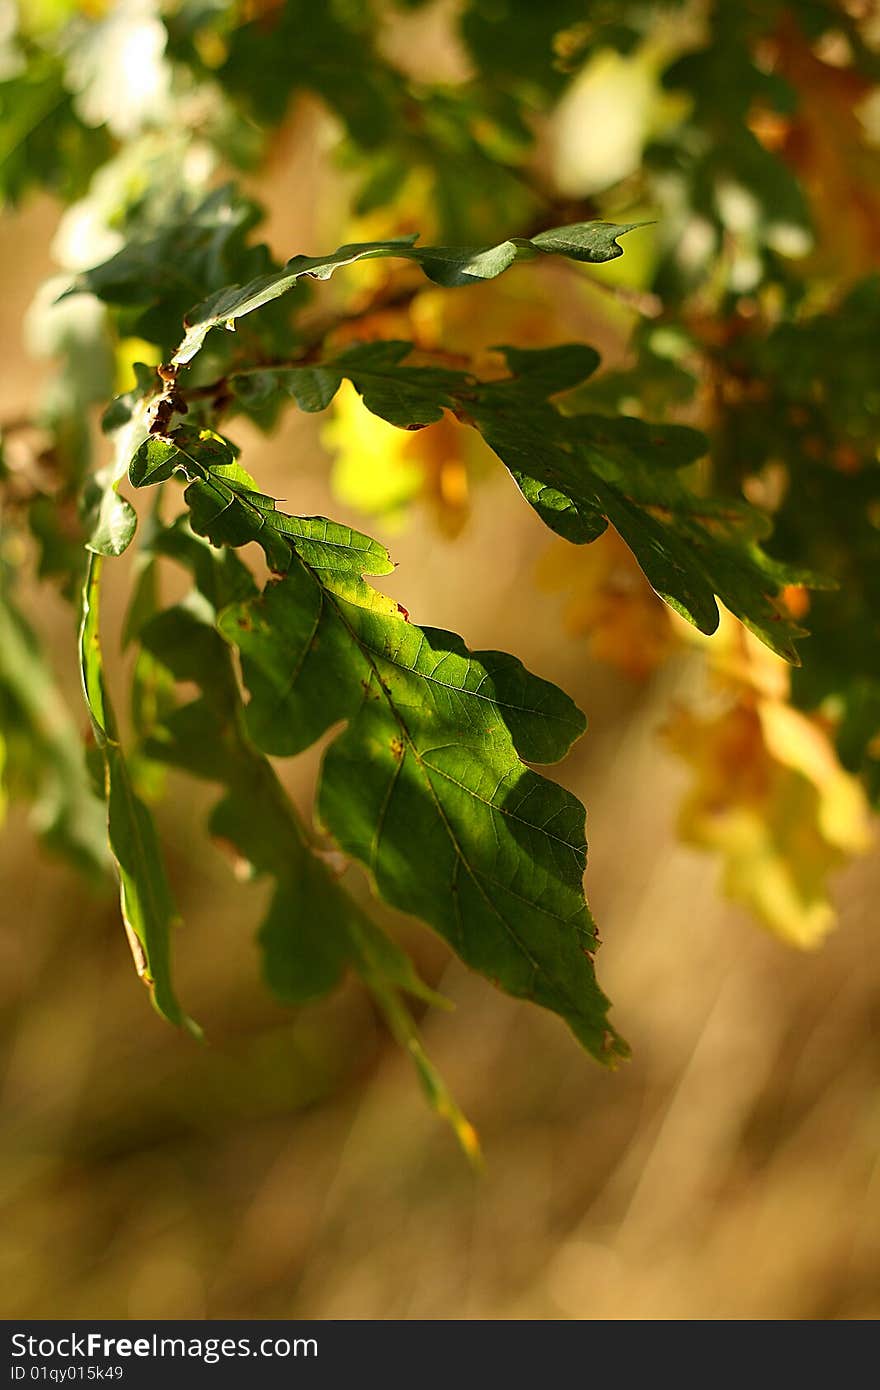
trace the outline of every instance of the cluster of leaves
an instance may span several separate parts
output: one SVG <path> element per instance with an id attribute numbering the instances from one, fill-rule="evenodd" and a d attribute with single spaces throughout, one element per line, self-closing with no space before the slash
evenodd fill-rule
<path id="1" fill-rule="evenodd" d="M 805 710 L 827 705 L 834 715 L 838 749 L 845 766 L 863 775 L 874 803 L 880 796 L 880 758 L 876 740 L 880 719 L 880 535 L 877 524 L 880 505 L 880 390 L 873 353 L 880 325 L 880 278 L 874 275 L 859 282 L 834 309 L 774 326 L 767 332 L 741 334 L 725 351 L 727 385 L 717 455 L 733 476 L 744 459 L 770 490 L 776 478 L 774 551 L 786 560 L 807 561 L 839 579 L 839 589 L 832 595 L 816 595 L 810 606 L 811 660 L 793 677 L 793 698 Z"/>
<path id="2" fill-rule="evenodd" d="M 785 598 L 811 631 L 803 665 L 792 671 L 786 700 L 805 712 L 830 761 L 850 772 L 849 798 L 880 799 L 880 720 L 877 564 L 878 380 L 872 347 L 877 331 L 880 171 L 874 112 L 880 60 L 867 8 L 822 3 L 711 7 L 685 51 L 660 68 L 662 91 L 688 98 L 681 112 L 648 141 L 636 181 L 660 207 L 656 262 L 647 283 L 659 296 L 658 309 L 635 326 L 633 366 L 603 376 L 581 396 L 589 408 L 638 414 L 688 411 L 708 431 L 715 488 L 746 494 L 772 516 L 771 556 L 828 577 L 833 587 L 811 594 L 790 590 Z M 795 795 L 787 798 L 787 829 L 773 851 L 792 882 L 809 881 L 809 891 L 774 911 L 760 905 L 758 857 L 750 861 L 751 891 L 739 891 L 783 937 L 814 945 L 833 917 L 821 866 L 866 843 L 856 816 L 841 814 L 840 840 L 819 851 L 828 823 L 815 798 L 815 777 L 800 766 Z M 739 851 L 737 833 L 716 814 L 692 838 L 720 849 L 729 866 Z M 777 755 L 753 711 L 742 717 L 755 734 L 737 749 L 752 748 L 752 773 Z M 693 763 L 697 740 L 693 725 L 674 745 Z M 608 192 L 609 204 L 627 210 L 622 187 Z M 773 817 L 766 807 L 759 814 L 769 835 Z M 703 770 L 713 761 L 704 747 Z"/>
<path id="3" fill-rule="evenodd" d="M 274 889 L 258 935 L 267 983 L 293 1005 L 326 994 L 348 968 L 361 977 L 468 1151 L 475 1138 L 426 1056 L 405 1000 L 438 1002 L 376 917 L 337 877 L 321 838 L 364 867 L 378 899 L 429 924 L 467 964 L 513 995 L 551 1008 L 602 1063 L 627 1055 L 593 971 L 597 937 L 584 895 L 584 807 L 534 768 L 560 760 L 586 724 L 570 698 L 502 652 L 471 652 L 457 635 L 417 625 L 368 581 L 393 568 L 385 547 L 338 520 L 287 514 L 246 469 L 226 427 L 238 415 L 269 429 L 285 409 L 333 411 L 342 391 L 403 438 L 448 424 L 479 439 L 559 542 L 629 567 L 642 607 L 624 626 L 637 655 L 621 651 L 620 604 L 608 605 L 600 559 L 581 569 L 581 621 L 621 668 L 645 675 L 674 647 L 670 612 L 707 636 L 719 628 L 719 603 L 794 672 L 791 704 L 738 677 L 732 709 L 713 721 L 683 711 L 668 737 L 695 764 L 696 784 L 682 818 L 686 835 L 727 853 L 728 886 L 794 942 L 810 945 L 829 925 L 823 876 L 864 838 L 830 823 L 853 790 L 831 749 L 880 796 L 880 633 L 878 626 L 878 385 L 870 349 L 880 322 L 879 282 L 868 277 L 845 293 L 814 213 L 810 161 L 825 157 L 808 91 L 824 45 L 844 44 L 848 79 L 863 96 L 878 76 L 865 25 L 832 2 L 712 8 L 708 18 L 670 0 L 655 6 L 474 0 L 459 7 L 450 41 L 456 75 L 428 82 L 394 58 L 371 7 L 346 4 L 122 3 L 96 19 L 71 1 L 40 26 L 22 20 L 0 82 L 0 194 L 13 203 L 35 182 L 73 201 L 58 235 L 65 275 L 42 310 L 42 344 L 62 365 L 36 420 L 43 445 L 4 464 L 0 560 L 10 572 L 32 539 L 42 575 L 81 595 L 80 669 L 101 765 L 93 786 L 78 738 L 27 623 L 4 584 L 0 694 L 10 791 L 31 798 L 47 841 L 99 873 L 106 865 L 98 799 L 103 796 L 125 923 L 137 967 L 162 1015 L 197 1032 L 175 995 L 170 962 L 176 913 L 149 805 L 150 768 L 170 767 L 221 786 L 209 828 Z M 652 317 L 635 321 L 629 366 L 601 374 L 595 349 L 570 340 L 454 357 L 420 341 L 412 309 L 429 294 L 454 304 L 513 268 L 568 265 L 572 286 L 622 255 L 621 235 L 645 244 Z M 635 54 L 666 32 L 660 88 L 688 99 L 652 133 L 638 174 L 569 204 L 531 177 L 534 129 L 601 53 Z M 384 234 L 281 263 L 253 236 L 263 213 L 228 177 L 228 167 L 252 161 L 302 89 L 317 95 L 337 118 L 340 162 L 356 170 L 355 216 L 384 218 Z M 135 749 L 112 706 L 99 635 L 101 579 L 138 536 L 140 557 L 124 638 L 137 649 L 132 705 Z M 312 830 L 291 805 L 270 758 L 295 756 L 327 735 Z M 321 320 L 315 316 L 316 282 L 384 262 L 382 289 Z M 87 413 L 121 373 L 128 387 L 103 414 L 109 450 L 96 449 Z M 178 604 L 162 607 L 159 574 L 169 561 L 184 569 L 193 588 Z M 140 530 L 125 485 L 164 497 Z M 413 331 L 375 334 L 377 312 L 396 305 Z M 408 230 L 413 183 L 436 246 Z M 775 863 L 773 892 L 754 891 L 752 868 L 761 855 Z M 271 577 L 262 587 L 237 550 L 260 546 Z M 127 52 L 149 60 L 137 90 L 124 92 Z M 806 608 L 814 636 L 803 668 L 797 645 Z M 163 521 L 175 482 L 183 483 L 183 513 Z M 795 856 L 812 856 L 812 877 L 791 870 Z"/>

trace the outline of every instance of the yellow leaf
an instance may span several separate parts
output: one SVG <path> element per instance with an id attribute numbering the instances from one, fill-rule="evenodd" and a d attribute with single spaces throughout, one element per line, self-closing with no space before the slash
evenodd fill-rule
<path id="1" fill-rule="evenodd" d="M 848 853 L 866 852 L 870 844 L 867 803 L 860 783 L 841 766 L 828 733 L 816 720 L 780 701 L 761 700 L 758 707 L 766 748 L 779 763 L 799 773 L 814 786 L 818 795 L 817 825 L 826 841 Z"/>
<path id="2" fill-rule="evenodd" d="M 767 926 L 790 944 L 803 948 L 817 947 L 835 924 L 835 911 L 828 897 L 828 876 L 851 856 L 869 848 L 869 809 L 860 783 L 840 766 L 829 729 L 819 720 L 789 706 L 789 669 L 728 614 L 724 614 L 718 635 L 704 643 L 711 677 L 726 702 L 721 713 L 696 714 L 692 709 L 678 708 L 663 731 L 668 745 L 694 769 L 695 779 L 680 809 L 679 832 L 687 842 L 718 852 L 723 860 L 723 892 L 752 909 Z"/>
<path id="3" fill-rule="evenodd" d="M 387 522 L 401 524 L 410 505 L 420 498 L 432 505 L 442 530 L 451 535 L 460 529 L 468 514 L 467 458 L 474 445 L 464 427 L 448 417 L 417 431 L 407 431 L 391 425 L 366 409 L 354 387 L 345 381 L 333 402 L 332 417 L 322 432 L 322 441 L 334 455 L 333 486 L 341 500 L 367 514 L 383 514 Z"/>
<path id="4" fill-rule="evenodd" d="M 156 345 L 137 337 L 126 337 L 119 341 L 115 350 L 115 389 L 118 395 L 124 393 L 134 388 L 138 384 L 133 364 L 140 362 L 151 366 L 160 364 L 162 354 Z"/>

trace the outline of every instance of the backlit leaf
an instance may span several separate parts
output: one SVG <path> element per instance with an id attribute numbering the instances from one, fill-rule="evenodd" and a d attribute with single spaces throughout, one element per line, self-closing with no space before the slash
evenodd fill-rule
<path id="1" fill-rule="evenodd" d="M 340 719 L 347 725 L 325 756 L 318 804 L 321 820 L 345 852 L 367 865 L 382 897 L 432 924 L 465 961 L 514 995 L 530 998 L 563 1016 L 581 1041 L 601 1060 L 625 1049 L 606 1023 L 607 1003 L 596 986 L 591 960 L 597 942 L 581 888 L 586 856 L 582 807 L 570 794 L 526 768 L 521 760 L 545 762 L 558 760 L 584 728 L 583 716 L 561 691 L 527 673 L 517 660 L 499 653 L 470 653 L 454 635 L 410 625 L 391 603 L 353 574 L 349 563 L 319 572 L 295 555 L 284 579 L 268 585 L 261 597 L 233 605 L 220 615 L 221 631 L 240 649 L 243 673 L 251 694 L 246 716 L 249 735 L 267 753 L 289 755 L 306 747 Z"/>
<path id="2" fill-rule="evenodd" d="M 97 556 L 91 557 L 84 589 L 80 647 L 82 682 L 96 738 L 104 760 L 109 840 L 119 878 L 122 915 L 137 970 L 149 990 L 154 1006 L 165 1018 L 198 1036 L 200 1029 L 184 1014 L 177 1001 L 171 979 L 171 934 L 178 920 L 165 871 L 155 827 L 147 807 L 135 793 L 119 739 L 105 680 L 98 625 L 99 584 L 102 560 Z"/>
<path id="3" fill-rule="evenodd" d="M 247 570 L 228 552 L 217 552 L 179 525 L 159 532 L 154 539 L 154 553 L 174 558 L 192 572 L 198 589 L 189 601 L 160 613 L 147 623 L 142 635 L 146 650 L 178 680 L 194 680 L 202 690 L 197 699 L 162 714 L 148 738 L 147 752 L 160 761 L 223 785 L 223 795 L 210 817 L 211 834 L 231 846 L 253 874 L 273 878 L 275 887 L 258 934 L 266 982 L 284 1003 L 299 1004 L 325 994 L 337 984 L 344 969 L 353 968 L 373 994 L 394 1035 L 411 1056 L 432 1104 L 450 1124 L 471 1159 L 479 1154 L 475 1135 L 428 1059 L 401 992 L 442 1007 L 446 1003 L 422 982 L 407 955 L 376 925 L 352 897 L 320 854 L 268 761 L 250 741 L 229 649 L 212 627 L 217 608 L 256 592 Z"/>
<path id="4" fill-rule="evenodd" d="M 533 258 L 536 254 L 562 255 L 574 261 L 595 263 L 614 259 L 623 253 L 616 239 L 639 225 L 596 222 L 557 228 L 530 239 L 515 238 L 491 247 L 415 247 L 416 236 L 343 246 L 328 257 L 295 256 L 279 271 L 258 277 L 242 287 L 229 285 L 188 313 L 185 336 L 172 360 L 180 366 L 190 362 L 200 349 L 210 329 L 217 327 L 233 328 L 236 321 L 293 289 L 302 276 L 326 280 L 339 268 L 366 259 L 393 257 L 414 261 L 432 282 L 450 289 L 496 277 L 518 260 Z"/>

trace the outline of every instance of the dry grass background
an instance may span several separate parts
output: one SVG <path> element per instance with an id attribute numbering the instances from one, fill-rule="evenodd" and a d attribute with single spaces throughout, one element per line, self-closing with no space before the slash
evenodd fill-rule
<path id="1" fill-rule="evenodd" d="M 837 881 L 841 928 L 820 953 L 801 956 L 774 942 L 716 894 L 717 865 L 675 843 L 673 827 L 683 774 L 655 738 L 670 697 L 690 676 L 683 657 L 646 688 L 631 688 L 587 658 L 582 643 L 563 634 L 558 603 L 524 582 L 544 541 L 540 526 L 500 474 L 485 482 L 463 537 L 445 541 L 422 514 L 392 544 L 400 565 L 393 582 L 414 617 L 456 629 L 472 644 L 514 649 L 530 667 L 563 684 L 590 714 L 591 731 L 558 773 L 588 804 L 589 896 L 605 940 L 598 966 L 635 1059 L 614 1075 L 600 1072 L 553 1018 L 498 996 L 408 923 L 395 923 L 457 1009 L 424 1019 L 428 1046 L 483 1138 L 488 1173 L 475 1178 L 422 1100 L 410 1071 L 355 988 L 298 1015 L 277 1008 L 262 991 L 251 939 L 263 890 L 235 884 L 224 861 L 198 838 L 209 792 L 174 782 L 160 821 L 185 925 L 177 941 L 179 992 L 210 1038 L 202 1049 L 153 1016 L 134 977 L 113 901 L 96 901 L 32 844 L 23 816 L 14 814 L 0 841 L 0 1017 L 4 1054 L 0 1156 L 0 1313 L 7 1317 L 692 1318 L 872 1318 L 880 1315 L 880 958 L 875 948 L 880 869 L 876 855 L 858 862 Z M 0 232 L 4 353 L 0 411 L 19 411 L 35 392 L 36 370 L 17 350 L 21 313 L 46 269 L 55 209 L 38 201 Z M 265 483 L 305 513 L 333 508 L 313 422 L 296 419 L 250 453 L 250 466 Z M 272 238 L 289 253 L 293 227 L 311 242 L 308 204 L 291 205 L 303 172 L 283 156 L 272 180 Z M 62 677 L 76 699 L 72 627 L 60 601 L 44 595 L 41 614 Z M 314 758 L 293 771 L 293 789 L 306 807 Z"/>

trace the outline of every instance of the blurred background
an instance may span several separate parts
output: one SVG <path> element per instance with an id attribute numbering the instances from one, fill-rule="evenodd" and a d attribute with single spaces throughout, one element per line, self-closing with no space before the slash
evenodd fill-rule
<path id="1" fill-rule="evenodd" d="M 589 715 L 589 731 L 555 775 L 588 806 L 588 898 L 604 939 L 597 970 L 634 1057 L 614 1074 L 595 1067 L 556 1018 L 498 995 L 409 921 L 381 914 L 456 1010 L 422 1017 L 427 1048 L 481 1137 L 487 1171 L 475 1175 L 423 1099 L 409 1066 L 354 983 L 309 1010 L 286 1011 L 265 993 L 252 938 L 266 888 L 239 883 L 201 830 L 212 790 L 173 779 L 157 815 L 184 926 L 176 938 L 178 994 L 207 1033 L 202 1047 L 155 1016 L 134 976 L 113 895 L 95 896 L 35 843 L 24 811 L 12 806 L 0 842 L 0 1020 L 4 1053 L 0 1150 L 0 1311 L 4 1317 L 200 1318 L 205 1317 L 655 1319 L 852 1319 L 880 1317 L 880 969 L 874 947 L 880 880 L 875 834 L 831 883 L 838 926 L 817 951 L 794 950 L 721 895 L 719 860 L 681 843 L 675 829 L 692 774 L 660 733 L 703 681 L 701 652 L 678 633 L 658 633 L 651 604 L 620 609 L 606 584 L 604 618 L 565 607 L 570 583 L 544 530 L 500 468 L 473 460 L 469 491 L 442 450 L 431 489 L 407 483 L 416 455 L 389 464 L 380 438 L 382 509 L 369 505 L 346 454 L 371 447 L 366 421 L 342 400 L 332 421 L 290 413 L 269 439 L 238 423 L 234 433 L 261 485 L 301 513 L 328 513 L 381 536 L 399 564 L 387 586 L 417 620 L 459 631 L 470 645 L 514 650 L 529 668 L 562 685 Z M 515 271 L 489 293 L 455 302 L 473 347 L 486 348 L 533 316 L 532 341 L 580 336 L 623 365 L 633 313 L 601 285 L 550 263 Z M 252 188 L 269 209 L 266 237 L 278 256 L 346 240 L 346 177 L 328 165 L 334 122 L 313 98 L 298 99 Z M 608 56 L 548 123 L 539 156 L 565 196 L 608 184 L 639 160 L 639 130 L 614 128 L 614 113 L 648 109 L 651 62 L 624 71 Z M 52 265 L 59 206 L 41 194 L 5 219 L 0 232 L 1 416 L 28 411 L 48 370 L 20 346 L 28 306 Z M 67 606 L 48 586 L 32 593 L 61 684 L 77 709 L 76 659 Z M 456 57 L 430 38 L 448 6 L 389 21 L 389 49 L 455 65 Z M 307 815 L 318 758 L 309 753 L 283 774 Z M 608 136 L 589 165 L 582 130 L 598 123 Z M 600 635 L 644 624 L 622 653 Z M 108 652 L 122 618 L 108 600 Z"/>

